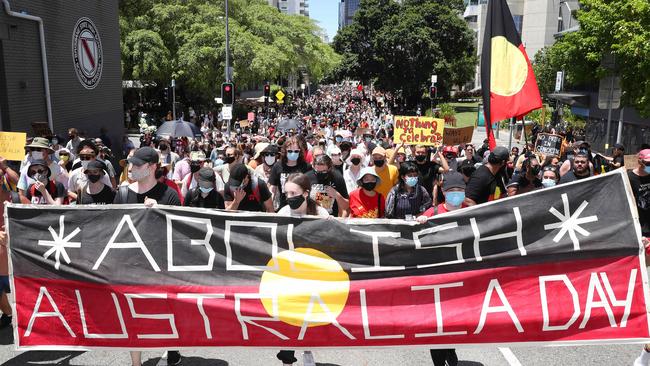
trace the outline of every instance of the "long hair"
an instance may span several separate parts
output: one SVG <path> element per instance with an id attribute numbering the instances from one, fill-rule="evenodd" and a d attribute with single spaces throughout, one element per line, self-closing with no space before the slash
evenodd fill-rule
<path id="1" fill-rule="evenodd" d="M 299 173 L 295 173 L 290 175 L 289 175 L 286 182 L 290 182 L 295 184 L 299 186 L 304 192 L 311 192 L 311 182 L 309 178 L 305 174 Z M 314 215 L 314 216 L 318 214 L 317 205 L 318 205 L 308 194 L 307 201 L 307 214 L 310 215 Z"/>
<path id="2" fill-rule="evenodd" d="M 282 146 L 281 153 L 282 163 L 286 164 L 287 160 L 287 151 L 289 146 L 294 144 L 298 146 L 300 153 L 297 163 L 300 164 L 304 161 L 305 153 L 305 149 L 300 139 L 296 136 L 292 136 L 286 140 Z"/>

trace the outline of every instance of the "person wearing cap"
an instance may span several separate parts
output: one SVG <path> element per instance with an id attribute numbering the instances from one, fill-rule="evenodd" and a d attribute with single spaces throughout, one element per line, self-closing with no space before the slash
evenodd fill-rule
<path id="1" fill-rule="evenodd" d="M 254 171 L 254 174 L 258 177 L 268 182 L 270 177 L 271 171 L 273 167 L 279 159 L 279 149 L 277 145 L 273 144 L 268 144 L 265 148 L 261 150 L 260 155 L 261 162 Z"/>
<path id="2" fill-rule="evenodd" d="M 68 194 L 71 199 L 77 199 L 77 195 L 88 183 L 86 174 L 84 172 L 88 165 L 92 162 L 97 161 L 98 148 L 92 140 L 84 140 L 79 143 L 77 153 L 78 161 L 73 163 L 73 169 L 69 176 L 68 183 Z M 106 185 L 113 187 L 114 178 L 112 181 L 107 174 L 103 174 L 100 179 Z"/>
<path id="3" fill-rule="evenodd" d="M 350 151 L 349 157 L 346 161 L 346 168 L 343 174 L 343 177 L 345 181 L 348 192 L 354 191 L 358 186 L 358 182 L 362 169 L 366 167 L 365 160 L 365 153 L 360 149 L 354 149 Z"/>
<path id="4" fill-rule="evenodd" d="M 213 169 L 204 166 L 198 171 L 196 180 L 198 185 L 187 193 L 184 198 L 184 206 L 218 209 L 225 209 L 225 204 L 223 198 L 216 189 L 216 175 Z"/>
<path id="5" fill-rule="evenodd" d="M 105 176 L 107 167 L 100 160 L 95 160 L 90 162 L 89 162 L 83 172 L 86 177 L 86 182 L 84 186 L 81 186 L 78 192 L 76 192 L 77 204 L 113 204 L 115 193 L 111 187 L 101 180 L 102 176 Z"/>
<path id="6" fill-rule="evenodd" d="M 128 174 L 129 180 L 134 182 L 127 185 L 121 186 L 115 197 L 114 204 L 129 204 L 144 203 L 146 207 L 151 207 L 156 204 L 173 205 L 180 206 L 180 200 L 176 192 L 156 179 L 155 173 L 158 167 L 159 160 L 159 156 L 156 150 L 151 147 L 146 146 L 136 150 L 132 157 L 127 159 L 128 165 Z"/>
<path id="7" fill-rule="evenodd" d="M 571 165 L 571 169 L 562 176 L 560 167 L 560 173 L 561 177 L 559 183 L 560 184 L 571 182 L 593 176 L 592 169 L 589 168 L 591 164 L 588 157 L 588 153 L 583 150 L 579 150 L 574 156 Z"/>
<path id="8" fill-rule="evenodd" d="M 502 146 L 498 146 L 492 151 L 488 153 L 486 164 L 479 166 L 468 181 L 466 189 L 466 204 L 470 206 L 484 203 L 505 197 L 506 193 L 505 183 L 506 179 L 505 174 L 505 169 L 510 157 L 509 150 Z"/>
<path id="9" fill-rule="evenodd" d="M 333 169 L 337 170 L 342 176 L 343 173 L 344 163 L 341 156 L 341 149 L 337 146 L 334 146 L 334 145 L 327 149 L 327 155 L 331 158 L 333 167 Z"/>
<path id="10" fill-rule="evenodd" d="M 54 152 L 50 147 L 47 139 L 39 137 L 36 137 L 29 143 L 25 147 L 29 152 L 24 161 L 22 162 L 20 170 L 20 176 L 17 185 L 18 190 L 21 197 L 25 197 L 25 192 L 29 186 L 36 182 L 28 176 L 28 169 L 32 162 L 37 160 L 41 161 L 45 161 L 50 172 L 50 179 L 56 182 L 63 183 L 64 189 L 67 184 L 67 176 L 61 176 L 61 168 L 58 163 L 52 160 L 51 157 Z"/>
<path id="11" fill-rule="evenodd" d="M 55 157 L 58 162 L 58 163 L 61 168 L 62 173 L 67 173 L 72 170 L 72 165 L 73 161 L 71 159 L 71 153 L 65 148 L 61 148 L 55 152 Z"/>
<path id="12" fill-rule="evenodd" d="M 254 148 L 254 153 L 252 158 L 248 163 L 248 167 L 249 167 L 253 170 L 254 170 L 259 166 L 263 164 L 263 161 L 262 152 L 265 148 L 269 146 L 269 143 L 261 142 L 262 143 L 257 143 Z"/>
<path id="13" fill-rule="evenodd" d="M 650 149 L 643 149 L 638 154 L 638 163 L 636 167 L 628 171 L 628 176 L 637 205 L 642 234 L 645 237 L 650 237 Z"/>
<path id="14" fill-rule="evenodd" d="M 375 171 L 380 178 L 380 182 L 376 188 L 376 191 L 386 197 L 390 191 L 398 182 L 399 178 L 398 169 L 394 166 L 386 163 L 386 153 L 384 147 L 377 146 L 372 151 L 372 160 Z"/>
<path id="15" fill-rule="evenodd" d="M 37 204 L 62 205 L 67 195 L 64 186 L 59 182 L 55 182 L 51 177 L 51 172 L 46 161 L 44 160 L 33 160 L 27 170 L 27 176 L 34 181 L 25 191 L 25 196 L 30 203 Z"/>
<path id="16" fill-rule="evenodd" d="M 201 151 L 192 151 L 190 154 L 190 174 L 186 175 L 183 179 L 180 186 L 181 192 L 180 197 L 185 197 L 189 191 L 197 187 L 198 185 L 197 181 L 198 175 L 199 170 L 203 167 L 206 160 L 205 154 Z M 222 188 L 222 185 L 218 185 L 219 188 Z"/>
<path id="17" fill-rule="evenodd" d="M 224 189 L 224 197 L 226 209 L 233 211 L 237 210 L 241 211 L 260 212 L 274 212 L 272 197 L 271 193 L 265 181 L 250 173 L 250 170 L 243 163 L 237 163 L 231 169 L 229 179 Z"/>
<path id="18" fill-rule="evenodd" d="M 604 157 L 608 162 L 608 164 L 611 169 L 616 169 L 620 168 L 624 166 L 624 160 L 625 148 L 623 144 L 617 143 L 613 146 L 613 157 Z"/>
<path id="19" fill-rule="evenodd" d="M 385 211 L 385 197 L 375 191 L 375 187 L 380 183 L 381 179 L 377 174 L 373 168 L 368 167 L 361 170 L 357 184 L 359 188 L 351 191 L 349 200 L 350 212 L 350 217 L 355 218 L 383 218 Z"/>
<path id="20" fill-rule="evenodd" d="M 445 202 L 441 203 L 426 210 L 421 216 L 417 217 L 418 222 L 423 223 L 435 215 L 457 210 L 468 207 L 465 202 L 465 196 L 466 184 L 463 175 L 457 172 L 453 171 L 443 174 L 442 183 L 442 191 L 445 198 Z"/>

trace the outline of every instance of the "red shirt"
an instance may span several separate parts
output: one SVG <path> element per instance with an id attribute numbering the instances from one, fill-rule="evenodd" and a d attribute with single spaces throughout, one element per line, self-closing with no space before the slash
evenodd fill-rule
<path id="1" fill-rule="evenodd" d="M 449 211 L 444 204 L 445 203 L 442 203 L 437 206 L 437 214 L 441 214 L 445 213 Z M 428 209 L 422 214 L 424 216 L 431 217 L 435 215 L 435 207 L 432 207 Z M 469 206 L 466 206 L 464 202 L 461 206 L 461 208 L 465 208 Z"/>
<path id="2" fill-rule="evenodd" d="M 385 197 L 378 193 L 373 196 L 369 196 L 365 194 L 363 188 L 359 188 L 350 193 L 349 198 L 349 202 L 351 217 L 356 218 L 383 218 L 385 214 Z"/>

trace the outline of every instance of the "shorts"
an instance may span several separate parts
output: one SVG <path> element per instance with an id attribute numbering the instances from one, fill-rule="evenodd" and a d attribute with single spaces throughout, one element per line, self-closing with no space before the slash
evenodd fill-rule
<path id="1" fill-rule="evenodd" d="M 0 291 L 6 293 L 11 293 L 9 278 L 9 276 L 0 276 Z"/>

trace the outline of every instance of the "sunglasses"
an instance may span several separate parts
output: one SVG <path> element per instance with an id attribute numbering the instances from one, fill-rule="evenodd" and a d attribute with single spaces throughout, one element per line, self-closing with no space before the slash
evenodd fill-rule
<path id="1" fill-rule="evenodd" d="M 272 157 L 276 155 L 275 153 L 262 153 L 262 156 L 267 157 Z"/>
<path id="2" fill-rule="evenodd" d="M 287 150 L 287 153 L 300 153 L 300 150 Z"/>
<path id="3" fill-rule="evenodd" d="M 38 169 L 40 170 L 35 170 L 31 171 L 31 175 L 33 176 L 33 175 L 38 173 L 39 174 L 43 174 L 47 172 L 47 170 L 43 169 Z"/>
<path id="4" fill-rule="evenodd" d="M 81 155 L 79 156 L 80 160 L 85 161 L 93 159 L 96 156 L 92 155 Z"/>

